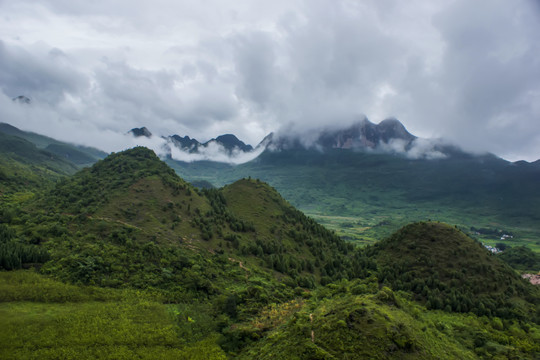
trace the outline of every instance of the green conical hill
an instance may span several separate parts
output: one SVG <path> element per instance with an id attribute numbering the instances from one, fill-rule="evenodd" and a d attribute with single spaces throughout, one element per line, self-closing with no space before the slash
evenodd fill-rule
<path id="1" fill-rule="evenodd" d="M 465 312 L 471 311 L 479 315 L 509 316 L 526 317 L 531 312 L 535 312 L 534 305 L 538 305 L 539 291 L 518 276 L 510 267 L 488 251 L 479 243 L 470 238 L 457 229 L 446 224 L 431 222 L 422 222 L 406 226 L 390 237 L 376 244 L 369 252 L 375 256 L 379 265 L 380 281 L 388 283 L 395 290 L 412 291 L 418 300 L 424 301 L 427 307 L 433 309 L 444 309 L 448 311 Z"/>
<path id="2" fill-rule="evenodd" d="M 270 292 L 276 284 L 261 286 L 265 281 L 272 282 L 279 281 L 292 289 L 296 287 L 313 288 L 317 283 L 358 276 L 352 262 L 352 246 L 289 205 L 273 188 L 257 180 L 241 180 L 222 189 L 198 190 L 180 178 L 149 149 L 136 148 L 114 154 L 58 184 L 54 190 L 37 199 L 26 207 L 29 213 L 18 226 L 18 232 L 32 243 L 43 243 L 50 251 L 52 258 L 42 269 L 67 281 L 112 286 L 158 287 L 169 291 L 176 288 L 196 294 L 215 295 L 241 281 L 258 282 L 257 291 Z M 265 302 L 273 298 L 267 293 Z"/>
<path id="3" fill-rule="evenodd" d="M 174 189 L 186 188 L 187 184 L 176 176 L 174 172 L 167 165 L 160 161 L 153 151 L 142 147 L 138 147 L 119 153 L 113 154 L 98 162 L 94 166 L 84 169 L 57 186 L 55 190 L 47 198 L 47 207 L 52 208 L 60 208 L 64 211 L 76 214 L 84 212 L 91 213 L 104 204 L 108 203 L 110 198 L 116 194 L 124 194 L 133 185 L 143 179 L 152 178 L 161 180 L 165 184 Z"/>
<path id="4" fill-rule="evenodd" d="M 310 273 L 316 278 L 321 277 L 323 282 L 327 282 L 333 279 L 348 278 L 358 276 L 351 264 L 351 260 L 347 254 L 353 250 L 352 246 L 346 243 L 334 233 L 329 231 L 296 209 L 284 200 L 274 188 L 259 180 L 243 179 L 223 188 L 221 192 L 228 209 L 235 217 L 250 225 L 254 231 L 246 233 L 243 237 L 245 241 L 241 246 L 242 253 L 264 260 L 268 266 L 278 271 L 294 276 Z"/>

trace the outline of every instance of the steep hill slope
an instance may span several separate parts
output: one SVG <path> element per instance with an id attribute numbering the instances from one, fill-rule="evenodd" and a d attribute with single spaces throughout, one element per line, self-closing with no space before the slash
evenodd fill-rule
<path id="1" fill-rule="evenodd" d="M 356 249 L 290 205 L 267 183 L 245 178 L 220 189 L 198 190 L 180 178 L 149 149 L 137 147 L 111 156 L 58 182 L 53 189 L 21 203 L 14 199 L 8 212 L 4 202 L 0 206 L 0 267 L 9 254 L 11 267 L 36 267 L 41 273 L 71 285 L 48 279 L 31 271 L 0 278 L 0 315 L 7 319 L 4 346 L 23 357 L 35 350 L 46 358 L 65 350 L 89 358 L 102 356 L 103 351 L 147 358 L 157 351 L 171 357 L 202 356 L 224 358 L 225 354 L 242 358 L 310 358 L 314 359 L 369 358 L 473 358 L 482 357 L 533 358 L 539 350 L 540 330 L 528 320 L 535 319 L 539 295 L 532 286 L 520 279 L 513 271 L 455 228 L 433 222 L 409 225 L 376 246 Z M 32 336 L 36 318 L 44 332 L 54 335 L 54 345 L 44 336 Z M 110 343 L 123 347 L 117 353 Z"/>
<path id="2" fill-rule="evenodd" d="M 379 280 L 397 290 L 412 291 L 415 295 L 415 299 L 425 302 L 427 308 L 459 312 L 473 312 L 479 315 L 520 318 L 536 317 L 536 321 L 540 321 L 540 292 L 521 278 L 507 265 L 476 242 L 457 229 L 445 224 L 430 222 L 410 224 L 367 250 L 370 255 L 376 257 L 379 268 Z"/>

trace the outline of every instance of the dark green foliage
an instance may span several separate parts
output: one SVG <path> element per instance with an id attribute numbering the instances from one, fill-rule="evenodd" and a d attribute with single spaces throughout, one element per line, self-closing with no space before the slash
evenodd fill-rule
<path id="1" fill-rule="evenodd" d="M 390 237 L 365 250 L 368 254 L 376 257 L 379 265 L 379 278 L 383 283 L 388 284 L 395 290 L 402 290 L 414 293 L 416 299 L 424 303 L 428 309 L 462 312 L 473 312 L 478 315 L 496 316 L 504 318 L 533 319 L 540 321 L 537 305 L 540 294 L 538 290 L 519 277 L 513 270 L 477 243 L 458 230 L 445 224 L 425 222 L 408 225 Z M 516 300 L 525 298 L 529 303 Z"/>
<path id="2" fill-rule="evenodd" d="M 163 182 L 178 192 L 186 187 L 186 184 L 177 177 L 174 172 L 158 159 L 156 155 L 151 150 L 141 147 L 137 147 L 121 153 L 111 155 L 97 163 L 92 167 L 81 171 L 67 181 L 61 182 L 47 198 L 42 206 L 51 210 L 58 209 L 73 214 L 90 214 L 96 211 L 98 207 L 106 204 L 116 191 L 121 191 L 143 178 L 155 175 L 159 175 Z"/>
<path id="3" fill-rule="evenodd" d="M 290 276 L 298 283 L 309 284 L 319 276 L 326 276 L 330 279 L 352 278 L 364 275 L 363 270 L 353 264 L 353 246 L 345 242 L 334 233 L 328 230 L 290 205 L 270 186 L 258 180 L 243 179 L 222 189 L 224 199 L 230 210 L 235 216 L 248 224 L 252 224 L 255 231 L 247 234 L 241 238 L 251 238 L 250 242 L 241 243 L 240 249 L 243 254 L 255 256 L 263 261 L 267 267 Z"/>
<path id="4" fill-rule="evenodd" d="M 249 323 L 244 323 L 235 328 L 237 341 L 243 339 L 246 344 L 239 354 L 239 359 L 454 359 L 501 358 L 533 359 L 539 350 L 540 333 L 534 331 L 539 327 L 521 327 L 519 323 L 494 318 L 490 321 L 471 314 L 446 313 L 439 311 L 426 311 L 423 307 L 411 302 L 403 292 L 394 292 L 386 286 L 379 290 L 376 278 L 366 280 L 342 281 L 319 288 L 312 293 L 309 299 L 297 306 L 285 303 L 271 312 L 264 311 Z"/>
<path id="5" fill-rule="evenodd" d="M 511 266 L 516 269 L 523 271 L 531 271 L 536 272 L 540 271 L 540 254 L 534 252 L 528 248 L 524 246 L 518 246 L 506 249 L 497 256 L 503 260 Z"/>
<path id="6" fill-rule="evenodd" d="M 339 233 L 360 244 L 372 243 L 387 236 L 408 223 L 433 218 L 468 228 L 502 229 L 515 235 L 514 240 L 531 246 L 536 251 L 540 251 L 537 241 L 540 235 L 537 225 L 539 221 L 540 193 L 538 186 L 540 179 L 540 167 L 529 164 L 514 164 L 492 156 L 477 156 L 458 154 L 446 159 L 432 160 L 413 160 L 391 154 L 365 152 L 343 149 L 327 149 L 323 151 L 295 149 L 265 152 L 254 161 L 236 166 L 207 162 L 181 163 L 169 162 L 178 173 L 187 180 L 204 178 L 217 186 L 222 186 L 243 177 L 259 178 L 273 186 L 293 205 Z M 488 234 L 487 238 L 493 239 L 494 234 Z"/>
<path id="7" fill-rule="evenodd" d="M 490 357 L 529 358 L 538 350 L 539 328 L 528 320 L 534 318 L 534 304 L 538 302 L 538 294 L 493 255 L 454 228 L 436 223 L 412 224 L 376 246 L 358 249 L 291 206 L 270 186 L 258 180 L 244 179 L 220 189 L 200 190 L 181 180 L 148 149 L 136 148 L 109 157 L 63 181 L 53 189 L 34 198 L 11 196 L 0 207 L 0 235 L 0 243 L 23 249 L 47 249 L 51 257 L 39 271 L 74 286 L 40 278 L 29 284 L 13 278 L 7 285 L 0 282 L 0 301 L 60 302 L 52 305 L 20 304 L 0 306 L 0 315 L 6 314 L 8 329 L 2 335 L 16 345 L 1 344 L 12 353 L 25 354 L 25 342 L 38 354 L 61 354 L 39 331 L 31 339 L 21 328 L 36 329 L 27 315 L 29 306 L 46 315 L 40 330 L 54 334 L 62 348 L 72 354 L 74 339 L 58 330 L 64 327 L 81 335 L 81 358 L 100 357 L 98 347 L 120 358 L 198 358 L 224 358 L 224 351 L 241 358 L 390 358 L 413 359 Z M 91 341 L 119 345 L 121 350 L 113 350 L 113 346 L 95 345 Z M 155 329 L 146 336 L 138 329 Z M 15 318 L 25 319 L 17 328 Z"/>
<path id="8" fill-rule="evenodd" d="M 77 169 L 75 165 L 52 153 L 39 149 L 33 144 L 21 138 L 4 134 L 0 131 L 0 195 L 4 195 L 19 191 L 31 191 L 48 187 L 54 182 L 66 175 L 75 173 Z"/>
<path id="9" fill-rule="evenodd" d="M 24 265 L 41 264 L 49 260 L 50 257 L 47 251 L 42 247 L 35 245 L 26 244 L 17 239 L 14 231 L 4 224 L 0 224 L 0 270 L 13 270 L 22 268 Z"/>
<path id="10" fill-rule="evenodd" d="M 148 149 L 136 148 L 111 156 L 61 182 L 52 190 L 27 203 L 11 221 L 30 242 L 44 246 L 50 251 L 51 259 L 41 271 L 71 283 L 112 287 L 154 288 L 164 293 L 172 301 L 213 298 L 225 295 L 228 299 L 221 311 L 229 317 L 247 316 L 269 302 L 286 300 L 297 286 L 314 289 L 322 274 L 329 280 L 356 277 L 365 273 L 365 269 L 353 265 L 352 246 L 290 206 L 272 188 L 257 180 L 243 180 L 222 190 L 212 189 L 198 190 L 183 181 Z M 230 284 L 243 283 L 236 291 L 227 290 Z M 258 291 L 260 280 L 265 285 Z"/>

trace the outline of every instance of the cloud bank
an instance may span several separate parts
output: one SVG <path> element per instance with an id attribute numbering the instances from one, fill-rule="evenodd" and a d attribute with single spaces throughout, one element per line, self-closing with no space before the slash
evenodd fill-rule
<path id="1" fill-rule="evenodd" d="M 78 2 L 60 0 L 32 1 L 0 2 L 0 121 L 60 139 L 98 147 L 107 151 L 118 151 L 133 143 L 123 135 L 131 128 L 145 126 L 160 134 L 190 135 L 204 141 L 224 133 L 232 133 L 254 145 L 270 132 L 285 128 L 312 129 L 331 125 L 346 126 L 363 114 L 375 122 L 394 115 L 415 135 L 423 137 L 442 137 L 469 150 L 489 151 L 511 160 L 540 158 L 540 41 L 540 5 L 535 0 L 425 1 L 369 0 L 360 2 L 344 0 L 276 1 L 270 3 L 212 0 L 196 3 L 133 0 Z M 24 94 L 32 99 L 31 109 L 12 104 L 10 98 Z"/>

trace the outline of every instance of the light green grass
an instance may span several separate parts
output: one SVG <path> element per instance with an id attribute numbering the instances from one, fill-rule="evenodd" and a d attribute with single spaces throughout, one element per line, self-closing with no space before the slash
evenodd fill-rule
<path id="1" fill-rule="evenodd" d="M 28 271 L 0 272 L 0 292 L 2 296 L 0 304 L 0 359 L 7 359 L 206 359 L 226 359 L 225 355 L 216 343 L 216 337 L 211 335 L 196 342 L 180 336 L 178 319 L 171 307 L 154 300 L 149 294 L 143 294 L 133 291 L 124 291 L 67 285 Z"/>

